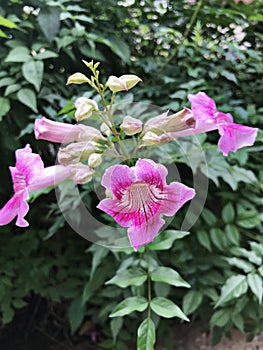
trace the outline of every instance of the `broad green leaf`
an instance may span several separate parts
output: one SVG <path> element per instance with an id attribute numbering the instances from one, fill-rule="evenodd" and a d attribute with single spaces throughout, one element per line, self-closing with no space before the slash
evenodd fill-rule
<path id="1" fill-rule="evenodd" d="M 47 59 L 54 58 L 58 57 L 58 54 L 56 52 L 48 50 L 45 50 L 45 51 L 38 53 L 35 57 L 35 59 L 39 60 L 43 60 Z"/>
<path id="2" fill-rule="evenodd" d="M 35 93 L 31 90 L 26 88 L 22 88 L 17 94 L 17 97 L 20 102 L 28 107 L 33 111 L 37 113 L 38 112 L 37 107 L 36 101 L 36 97 Z"/>
<path id="3" fill-rule="evenodd" d="M 5 38 L 7 39 L 8 37 L 0 28 L 0 37 Z"/>
<path id="4" fill-rule="evenodd" d="M 244 333 L 244 320 L 241 314 L 239 313 L 234 313 L 236 314 L 232 314 L 231 319 L 234 325 L 243 333 Z"/>
<path id="5" fill-rule="evenodd" d="M 226 206 L 225 205 L 222 211 L 222 218 L 225 223 L 229 223 L 233 222 L 235 215 L 235 213 L 233 205 L 229 202 Z"/>
<path id="6" fill-rule="evenodd" d="M 210 324 L 213 329 L 215 326 L 220 327 L 224 327 L 228 322 L 230 320 L 231 314 L 228 309 L 221 309 L 223 310 L 219 310 L 214 313 L 210 321 Z"/>
<path id="7" fill-rule="evenodd" d="M 168 231 L 161 232 L 154 240 L 154 241 L 146 246 L 151 250 L 166 250 L 171 248 L 175 240 L 181 239 L 186 236 L 190 234 L 189 232 L 172 230 L 166 230 Z"/>
<path id="8" fill-rule="evenodd" d="M 104 284 L 113 284 L 118 286 L 122 288 L 125 288 L 129 286 L 138 286 L 143 284 L 147 278 L 147 277 L 146 273 L 142 270 L 138 269 L 131 269 L 127 270 L 124 270 L 119 273 L 116 275 L 111 279 Z"/>
<path id="9" fill-rule="evenodd" d="M 216 247 L 221 250 L 225 249 L 224 248 L 224 233 L 221 229 L 217 228 L 212 228 L 210 231 L 210 236 L 211 240 Z"/>
<path id="10" fill-rule="evenodd" d="M 0 80 L 0 88 L 6 86 L 10 85 L 16 82 L 16 80 L 14 78 L 6 77 Z"/>
<path id="11" fill-rule="evenodd" d="M 99 265 L 108 254 L 110 250 L 102 246 L 95 244 L 91 246 L 92 247 L 88 250 L 92 252 L 92 263 L 90 275 L 90 279 L 92 279 L 94 274 L 96 270 Z"/>
<path id="12" fill-rule="evenodd" d="M 84 318 L 85 314 L 85 304 L 84 306 L 80 297 L 72 302 L 70 307 L 68 311 L 68 314 L 71 331 L 72 335 L 78 329 L 82 322 Z"/>
<path id="13" fill-rule="evenodd" d="M 154 347 L 156 339 L 155 330 L 155 326 L 151 318 L 146 318 L 140 325 L 137 332 L 137 350 L 154 350 Z"/>
<path id="14" fill-rule="evenodd" d="M 177 317 L 186 321 L 190 321 L 187 317 L 179 307 L 169 299 L 162 297 L 157 297 L 153 299 L 152 299 L 150 304 L 151 308 L 156 314 L 165 318 L 170 318 Z"/>
<path id="15" fill-rule="evenodd" d="M 263 277 L 263 266 L 260 266 L 258 269 L 259 274 Z"/>
<path id="16" fill-rule="evenodd" d="M 258 265 L 261 265 L 262 263 L 262 257 L 257 255 L 255 251 L 250 251 L 244 248 L 235 247 L 231 249 L 231 254 L 233 254 L 240 257 L 244 257 L 248 259 L 251 263 Z"/>
<path id="17" fill-rule="evenodd" d="M 251 273 L 247 275 L 247 278 L 248 284 L 251 290 L 256 296 L 258 299 L 260 304 L 262 303 L 263 289 L 262 282 L 263 284 L 262 278 L 261 276 L 255 273 Z"/>
<path id="18" fill-rule="evenodd" d="M 21 89 L 22 86 L 19 84 L 14 84 L 6 87 L 4 95 L 7 96 L 15 92 L 16 92 Z"/>
<path id="19" fill-rule="evenodd" d="M 41 29 L 43 32 L 46 38 L 51 43 L 54 39 L 59 30 L 60 24 L 60 9 L 56 7 L 41 7 L 41 9 L 37 18 L 39 24 Z"/>
<path id="20" fill-rule="evenodd" d="M 2 322 L 4 325 L 10 323 L 13 319 L 15 313 L 13 308 L 8 304 L 6 306 L 5 303 L 2 307 Z"/>
<path id="21" fill-rule="evenodd" d="M 147 307 L 148 303 L 147 299 L 144 297 L 135 296 L 133 297 L 128 297 L 121 302 L 117 305 L 109 316 L 110 317 L 121 317 L 129 314 L 135 311 L 139 311 L 140 312 L 144 311 Z"/>
<path id="22" fill-rule="evenodd" d="M 32 59 L 32 57 L 28 48 L 23 46 L 20 46 L 13 48 L 9 53 L 5 60 L 5 62 L 26 62 Z"/>
<path id="23" fill-rule="evenodd" d="M 217 307 L 225 303 L 230 300 L 240 297 L 242 294 L 246 293 L 248 286 L 246 279 L 246 276 L 242 275 L 236 275 L 229 278 L 228 278 L 225 284 L 222 288 L 221 293 L 221 295 L 215 306 L 216 307 Z"/>
<path id="24" fill-rule="evenodd" d="M 36 61 L 30 60 L 32 61 L 25 62 L 22 67 L 22 70 L 24 78 L 29 82 L 34 85 L 37 91 L 39 91 L 41 84 L 43 76 L 44 69 L 44 65 L 42 61 Z"/>
<path id="25" fill-rule="evenodd" d="M 9 99 L 8 99 L 4 97 L 0 97 L 0 121 L 1 121 L 3 116 L 4 116 L 9 112 L 10 108 L 11 108 Z"/>
<path id="26" fill-rule="evenodd" d="M 156 267 L 151 273 L 151 277 L 152 281 L 157 282 L 161 282 L 169 284 L 178 287 L 184 287 L 188 288 L 192 287 L 179 275 L 179 273 L 171 268 L 167 267 Z"/>
<path id="27" fill-rule="evenodd" d="M 196 290 L 189 290 L 191 291 L 187 292 L 183 299 L 183 312 L 187 315 L 188 315 L 195 311 L 200 305 L 203 299 L 203 296 L 201 292 Z"/>

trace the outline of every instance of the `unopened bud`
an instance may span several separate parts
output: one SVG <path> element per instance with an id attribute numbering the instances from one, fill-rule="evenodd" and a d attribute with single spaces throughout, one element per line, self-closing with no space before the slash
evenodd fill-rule
<path id="1" fill-rule="evenodd" d="M 98 166 L 102 163 L 102 158 L 100 154 L 96 153 L 92 153 L 89 157 L 88 161 L 88 165 L 92 168 L 94 168 Z"/>
<path id="2" fill-rule="evenodd" d="M 125 116 L 121 125 L 120 126 L 121 130 L 125 132 L 126 135 L 133 135 L 138 133 L 141 132 L 142 128 L 142 123 L 139 119 L 135 119 L 135 118 L 129 116 Z"/>
<path id="3" fill-rule="evenodd" d="M 110 76 L 107 81 L 106 84 L 110 89 L 111 91 L 115 93 L 119 91 L 127 91 L 136 85 L 137 83 L 142 81 L 138 76 L 134 75 L 123 75 L 119 77 L 119 78 L 115 76 Z"/>
<path id="4" fill-rule="evenodd" d="M 102 123 L 100 127 L 101 132 L 105 135 L 109 137 L 111 135 L 111 131 L 110 129 L 106 123 Z"/>
<path id="5" fill-rule="evenodd" d="M 84 184 L 89 182 L 92 180 L 93 172 L 94 172 L 92 168 L 90 166 L 80 163 L 75 165 L 70 165 L 70 167 L 71 173 L 73 177 L 73 181 L 77 184 Z"/>
<path id="6" fill-rule="evenodd" d="M 78 84 L 89 83 L 90 85 L 90 79 L 85 76 L 84 74 L 78 72 L 76 73 L 75 73 L 68 78 L 66 85 L 73 84 Z"/>
<path id="7" fill-rule="evenodd" d="M 75 117 L 78 122 L 88 118 L 93 114 L 91 113 L 95 110 L 98 110 L 98 106 L 96 102 L 92 100 L 85 97 L 81 97 L 77 99 L 74 104 L 76 108 Z"/>
<path id="8" fill-rule="evenodd" d="M 72 164 L 76 164 L 80 162 L 87 161 L 90 155 L 98 150 L 97 146 L 98 146 L 95 142 L 89 141 L 91 142 L 78 142 L 72 143 L 68 145 L 65 147 L 59 149 L 58 154 L 58 162 L 63 165 L 66 166 Z"/>

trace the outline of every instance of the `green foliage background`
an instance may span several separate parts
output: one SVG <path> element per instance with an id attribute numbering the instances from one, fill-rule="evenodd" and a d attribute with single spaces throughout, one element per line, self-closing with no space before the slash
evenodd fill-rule
<path id="1" fill-rule="evenodd" d="M 39 152 L 47 165 L 54 163 L 56 147 L 43 141 L 35 141 L 33 133 L 33 121 L 42 115 L 57 120 L 70 121 L 73 114 L 73 101 L 87 91 L 83 85 L 65 87 L 67 76 L 77 71 L 85 73 L 81 59 L 101 61 L 102 76 L 130 73 L 139 75 L 143 80 L 143 85 L 133 90 L 133 101 L 144 100 L 175 111 L 188 104 L 186 95 L 203 91 L 215 99 L 219 110 L 231 113 L 237 122 L 262 128 L 263 106 L 263 44 L 263 1 L 259 0 L 250 5 L 236 4 L 231 0 L 198 1 L 194 4 L 185 0 L 166 2 L 148 0 L 135 2 L 108 0 L 102 2 L 63 0 L 54 1 L 34 0 L 30 1 L 2 0 L 0 8 L 0 134 L 1 156 L 0 201 L 3 206 L 13 192 L 8 167 L 14 165 L 14 151 L 29 142 L 35 152 Z M 216 144 L 218 137 L 214 132 L 200 139 L 207 158 L 210 182 L 209 192 L 205 209 L 188 236 L 174 242 L 169 250 L 155 250 L 154 259 L 160 264 L 177 269 L 191 287 L 188 291 L 159 282 L 154 283 L 156 297 L 168 297 L 179 304 L 190 319 L 199 318 L 209 320 L 215 342 L 234 328 L 255 334 L 263 330 L 262 283 L 263 232 L 262 199 L 262 132 L 259 133 L 256 145 L 225 158 L 218 152 Z M 137 255 L 113 251 L 89 243 L 70 230 L 59 213 L 54 194 L 50 192 L 34 200 L 28 218 L 31 228 L 24 230 L 13 225 L 0 228 L 0 308 L 2 325 L 10 323 L 19 308 L 24 308 L 34 294 L 43 297 L 56 305 L 63 303 L 70 331 L 74 333 L 86 320 L 91 321 L 101 345 L 106 348 L 127 349 L 127 341 L 132 343 L 142 317 L 137 313 L 127 317 L 108 318 L 114 307 L 124 298 L 143 294 L 144 285 L 138 281 L 124 289 L 113 283 L 104 284 L 116 274 L 137 267 Z M 165 320 L 158 324 L 159 339 L 167 349 L 172 349 L 172 329 L 174 321 Z M 174 152 L 174 162 L 183 164 L 187 161 L 176 158 L 176 147 L 168 152 Z M 181 215 L 170 227 L 177 228 Z M 156 325 L 160 320 L 156 317 Z"/>

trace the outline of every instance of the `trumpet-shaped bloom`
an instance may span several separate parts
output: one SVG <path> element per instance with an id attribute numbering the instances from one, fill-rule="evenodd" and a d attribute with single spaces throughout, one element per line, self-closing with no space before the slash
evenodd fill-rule
<path id="1" fill-rule="evenodd" d="M 203 92 L 198 92 L 200 93 L 187 95 L 191 103 L 191 109 L 194 115 L 196 122 L 195 128 L 191 129 L 187 129 L 174 133 L 176 137 L 193 135 L 214 130 L 218 130 L 221 136 L 218 145 L 223 154 L 227 156 L 230 151 L 234 152 L 243 147 L 253 145 L 257 135 L 257 128 L 242 125 L 233 123 L 233 118 L 231 114 L 221 112 L 216 109 L 216 105 L 213 99 L 208 96 Z"/>
<path id="2" fill-rule="evenodd" d="M 30 192 L 41 189 L 62 181 L 70 176 L 70 170 L 62 166 L 56 166 L 45 168 L 43 162 L 38 154 L 33 153 L 29 145 L 26 145 L 25 148 L 16 151 L 16 167 L 10 167 L 10 170 L 13 182 L 14 195 L 0 211 L 0 225 L 5 225 L 12 221 L 17 215 L 16 225 L 22 227 L 28 226 L 28 222 L 24 218 L 29 209 L 27 201 L 29 197 Z"/>
<path id="3" fill-rule="evenodd" d="M 178 182 L 173 182 L 169 185 L 166 184 L 167 169 L 162 165 L 148 159 L 139 159 L 134 167 L 130 168 L 125 165 L 115 165 L 107 169 L 102 178 L 102 184 L 106 189 L 112 193 L 113 198 L 108 198 L 104 199 L 99 203 L 98 208 L 102 210 L 114 218 L 117 223 L 122 226 L 128 228 L 128 235 L 131 244 L 136 251 L 141 246 L 152 241 L 166 221 L 161 218 L 161 215 L 172 216 L 189 200 L 193 198 L 195 194 L 194 190 Z"/>
<path id="4" fill-rule="evenodd" d="M 41 139 L 53 142 L 62 143 L 67 143 L 75 141 L 95 141 L 104 140 L 104 138 L 100 132 L 96 129 L 92 127 L 80 124 L 71 125 L 71 124 L 64 123 L 53 121 L 44 117 L 40 119 L 36 119 L 34 129 L 36 139 Z"/>

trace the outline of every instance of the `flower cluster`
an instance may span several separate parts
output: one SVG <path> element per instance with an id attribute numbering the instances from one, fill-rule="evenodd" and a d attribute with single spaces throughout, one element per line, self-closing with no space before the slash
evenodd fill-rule
<path id="1" fill-rule="evenodd" d="M 28 223 L 24 218 L 29 209 L 28 203 L 29 193 L 49 186 L 57 184 L 69 178 L 77 184 L 84 184 L 92 180 L 97 168 L 103 163 L 103 157 L 113 154 L 121 164 L 114 165 L 104 170 L 101 183 L 106 189 L 107 197 L 99 203 L 98 208 L 112 217 L 119 225 L 128 229 L 128 235 L 131 244 L 136 251 L 142 245 L 151 242 L 164 225 L 165 221 L 162 216 L 174 216 L 183 205 L 194 197 L 196 191 L 176 181 L 166 185 L 167 170 L 164 165 L 157 163 L 150 159 L 136 159 L 136 151 L 141 148 L 157 146 L 173 141 L 177 138 L 217 130 L 220 135 L 218 146 L 225 156 L 243 147 L 253 145 L 257 134 L 256 128 L 235 124 L 231 115 L 218 111 L 214 100 L 202 92 L 187 96 L 191 104 L 191 109 L 186 107 L 174 114 L 164 113 L 156 117 L 149 118 L 145 123 L 131 115 L 125 115 L 120 123 L 116 124 L 112 110 L 116 93 L 129 90 L 142 81 L 137 75 L 127 74 L 119 77 L 110 76 L 105 84 L 101 83 L 99 79 L 98 63 L 82 61 L 93 72 L 90 78 L 81 73 L 76 73 L 69 77 L 67 84 L 80 84 L 87 83 L 97 92 L 101 99 L 102 109 L 95 100 L 84 97 L 77 98 L 74 104 L 76 122 L 72 124 L 53 121 L 44 117 L 36 120 L 34 130 L 36 139 L 41 139 L 62 144 L 57 157 L 58 165 L 45 168 L 39 155 L 32 152 L 29 144 L 22 149 L 16 151 L 16 166 L 10 168 L 13 181 L 14 195 L 0 211 L 0 225 L 6 225 L 17 216 L 16 225 L 27 227 Z M 133 151 L 127 150 L 122 141 L 133 136 L 135 145 Z M 85 119 L 85 124 L 91 116 L 99 122 L 98 128 L 82 124 Z M 128 160 L 134 163 L 130 167 L 122 163 Z"/>

